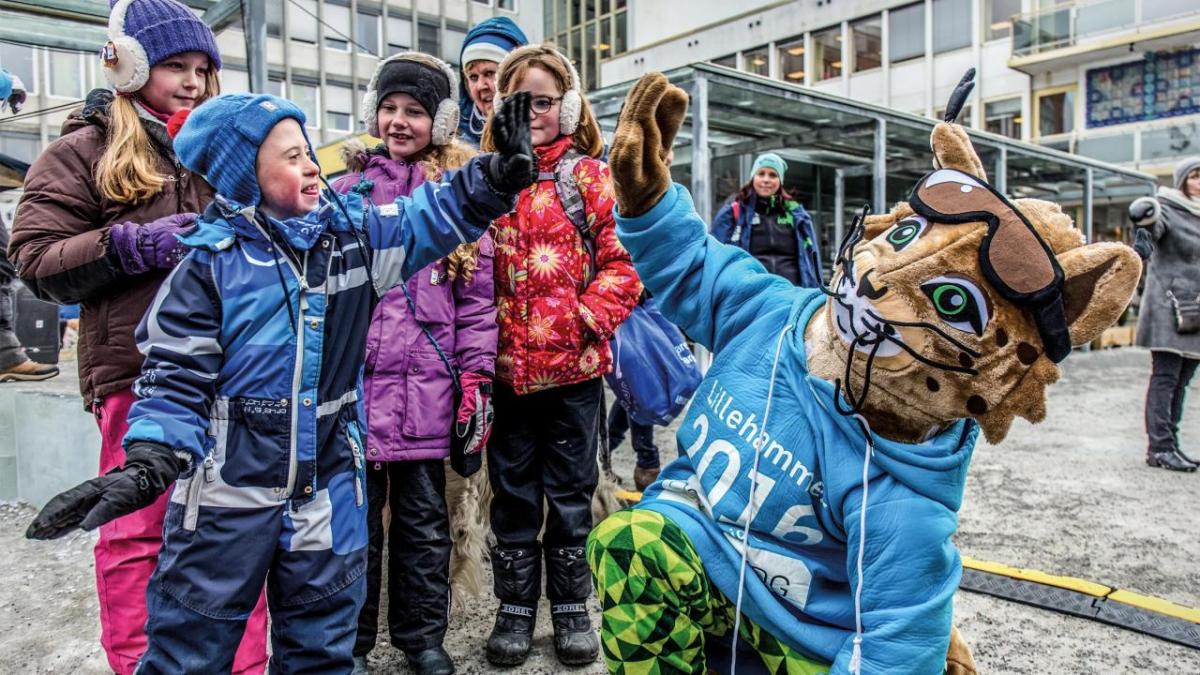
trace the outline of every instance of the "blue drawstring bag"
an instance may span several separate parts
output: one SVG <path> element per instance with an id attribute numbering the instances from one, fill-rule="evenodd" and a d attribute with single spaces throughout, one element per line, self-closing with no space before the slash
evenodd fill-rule
<path id="1" fill-rule="evenodd" d="M 645 425 L 666 425 L 683 410 L 699 385 L 702 375 L 681 331 L 658 311 L 652 299 L 648 298 L 635 308 L 625 322 L 619 326 L 610 342 L 614 364 L 613 370 L 604 377 L 633 422 Z"/>

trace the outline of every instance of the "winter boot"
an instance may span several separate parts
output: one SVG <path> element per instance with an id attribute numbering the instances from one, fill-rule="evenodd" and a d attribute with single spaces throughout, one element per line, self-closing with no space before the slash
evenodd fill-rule
<path id="1" fill-rule="evenodd" d="M 584 547 L 562 547 L 547 549 L 547 595 L 550 599 L 556 656 L 562 664 L 572 666 L 589 664 L 596 661 L 600 647 L 598 635 L 592 626 L 585 603 L 592 590 L 591 572 L 586 560 Z"/>
<path id="2" fill-rule="evenodd" d="M 493 630 L 487 641 L 486 656 L 490 664 L 502 666 L 520 665 L 525 662 L 531 647 L 541 586 L 541 551 L 537 548 L 506 549 L 495 546 L 491 552 L 494 580 L 494 591 L 500 602 Z"/>
<path id="3" fill-rule="evenodd" d="M 455 667 L 451 659 L 442 646 L 438 646 L 410 653 L 406 652 L 409 665 L 417 675 L 454 675 L 456 671 Z"/>
<path id="4" fill-rule="evenodd" d="M 1160 452 L 1152 452 L 1147 455 L 1146 461 L 1149 466 L 1173 471 L 1186 472 L 1196 472 L 1197 466 L 1181 458 L 1174 450 Z"/>
<path id="5" fill-rule="evenodd" d="M 639 492 L 643 492 L 652 484 L 657 480 L 661 469 L 657 467 L 653 468 L 644 468 L 639 466 L 636 467 L 633 475 L 635 487 Z"/>

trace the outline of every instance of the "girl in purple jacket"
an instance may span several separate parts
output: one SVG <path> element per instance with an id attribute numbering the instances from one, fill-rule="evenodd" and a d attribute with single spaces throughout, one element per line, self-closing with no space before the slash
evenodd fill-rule
<path id="1" fill-rule="evenodd" d="M 498 333 L 493 284 L 493 243 L 487 235 L 477 243 L 466 245 L 414 275 L 407 283 L 384 296 L 375 310 L 368 335 L 364 383 L 368 428 L 368 548 L 367 597 L 359 617 L 354 672 L 366 672 L 366 656 L 375 645 L 379 611 L 384 503 L 392 510 L 388 541 L 389 603 L 387 621 L 392 644 L 404 652 L 419 675 L 450 675 L 455 669 L 442 644 L 448 621 L 452 541 L 446 497 L 446 466 L 453 424 L 473 421 L 476 434 L 469 450 L 481 451 L 490 432 L 490 396 Z M 343 148 L 351 173 L 334 182 L 334 190 L 361 193 L 377 204 L 390 204 L 397 196 L 410 194 L 418 185 L 466 162 L 475 151 L 455 141 L 457 75 L 445 62 L 422 53 L 399 53 L 379 63 L 362 104 L 369 133 L 384 140 L 370 151 L 354 141 Z M 455 409 L 453 377 L 446 361 L 459 372 L 463 402 Z"/>

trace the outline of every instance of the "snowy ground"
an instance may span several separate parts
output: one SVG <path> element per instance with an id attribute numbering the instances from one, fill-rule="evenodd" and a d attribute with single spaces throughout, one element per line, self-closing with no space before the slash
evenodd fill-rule
<path id="1" fill-rule="evenodd" d="M 1200 606 L 1200 538 L 1196 533 L 1200 499 L 1200 474 L 1175 474 L 1147 468 L 1143 462 L 1142 402 L 1149 371 L 1148 353 L 1137 349 L 1078 354 L 1067 360 L 1065 378 L 1052 389 L 1048 421 L 1036 427 L 1019 420 L 1003 447 L 979 446 L 973 463 L 957 543 L 965 555 L 1058 574 L 1077 576 L 1163 598 L 1192 607 Z M 97 642 L 98 628 L 91 553 L 92 536 L 83 534 L 50 544 L 25 541 L 21 535 L 33 512 L 27 506 L 0 504 L 0 635 L 0 672 L 103 673 L 106 663 Z M 956 601 L 956 621 L 973 647 L 982 673 L 1200 673 L 1200 652 L 1114 627 L 962 591 Z M 496 602 L 489 596 L 471 602 L 453 618 L 446 644 L 462 673 L 491 672 L 481 654 Z M 525 667 L 508 670 L 513 673 L 559 673 L 567 670 L 555 661 L 548 622 L 543 615 L 533 655 Z M 1200 456 L 1200 398 L 1193 397 L 1184 412 L 1184 448 Z M 405 672 L 403 656 L 383 644 L 370 657 L 376 672 Z M 618 452 L 619 471 L 628 477 L 633 463 L 627 445 Z M 672 449 L 668 430 L 659 430 L 660 448 Z M 603 673 L 602 664 L 574 670 L 578 673 Z"/>

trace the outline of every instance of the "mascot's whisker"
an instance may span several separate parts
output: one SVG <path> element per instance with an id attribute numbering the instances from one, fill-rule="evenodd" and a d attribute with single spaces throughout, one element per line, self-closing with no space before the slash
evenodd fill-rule
<path id="1" fill-rule="evenodd" d="M 867 308 L 866 312 L 869 316 L 879 322 L 893 326 L 918 328 L 930 330 L 960 350 L 965 352 L 973 358 L 979 358 L 982 354 L 952 337 L 940 328 L 935 325 L 922 321 L 912 322 L 890 319 L 886 319 Z"/>

